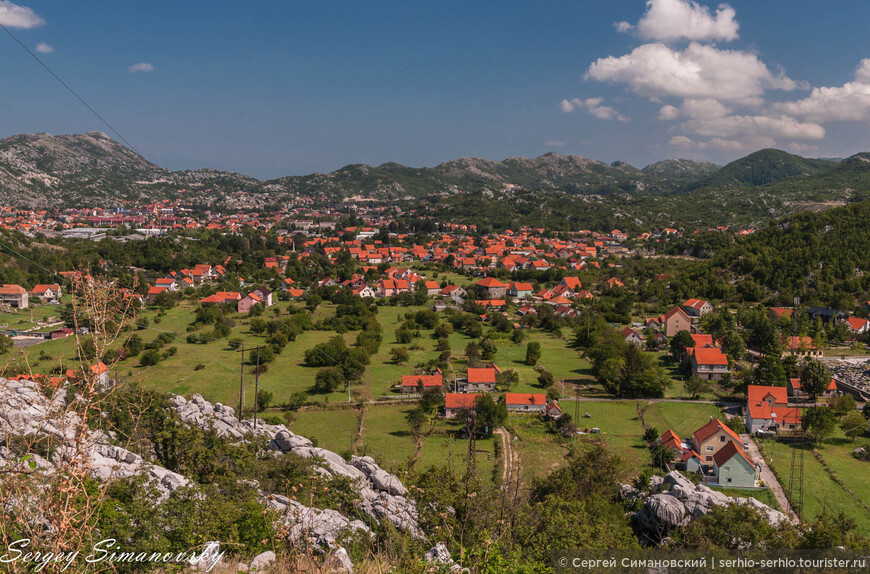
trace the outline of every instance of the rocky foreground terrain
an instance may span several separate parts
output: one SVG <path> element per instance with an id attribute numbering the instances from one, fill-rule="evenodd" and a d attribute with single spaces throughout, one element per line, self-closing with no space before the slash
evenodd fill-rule
<path id="1" fill-rule="evenodd" d="M 35 455 L 25 463 L 50 475 L 61 464 L 77 455 L 87 457 L 86 465 L 93 477 L 103 481 L 139 475 L 145 475 L 164 499 L 177 489 L 196 486 L 185 477 L 144 460 L 141 456 L 112 443 L 112 437 L 104 432 L 87 429 L 83 437 L 79 415 L 67 408 L 67 395 L 63 389 L 48 399 L 32 381 L 12 381 L 0 379 L 0 470 L 26 464 L 11 456 L 7 443 L 11 435 L 52 435 L 64 444 L 48 459 Z M 213 428 L 220 436 L 233 440 L 244 441 L 254 437 L 268 439 L 271 456 L 297 456 L 316 459 L 321 463 L 317 471 L 326 476 L 343 476 L 351 478 L 360 498 L 359 509 L 378 523 L 387 522 L 419 539 L 427 539 L 419 524 L 415 501 L 407 496 L 408 491 L 397 477 L 383 470 L 369 457 L 353 457 L 349 463 L 335 453 L 313 445 L 311 441 L 288 430 L 284 425 L 254 424 L 252 420 L 238 420 L 233 409 L 221 404 L 212 404 L 195 394 L 190 402 L 181 396 L 173 396 L 169 401 L 183 423 L 203 429 Z M 287 497 L 259 490 L 259 496 L 263 506 L 275 511 L 277 520 L 286 527 L 288 543 L 306 542 L 315 544 L 328 554 L 333 570 L 352 571 L 351 559 L 340 545 L 343 535 L 356 532 L 371 533 L 369 526 L 361 520 L 349 518 L 334 510 L 309 507 Z M 427 556 L 432 560 L 452 564 L 449 553 L 442 545 L 436 545 Z M 271 557 L 263 555 L 257 563 L 266 565 Z"/>
<path id="2" fill-rule="evenodd" d="M 627 484 L 621 486 L 621 497 L 628 502 L 637 502 L 642 506 L 633 514 L 633 522 L 640 535 L 641 541 L 651 544 L 659 544 L 666 543 L 667 536 L 674 528 L 687 525 L 694 520 L 705 516 L 716 506 L 726 506 L 730 504 L 753 507 L 773 525 L 793 520 L 781 512 L 770 507 L 753 498 L 745 497 L 730 497 L 703 484 L 696 485 L 677 471 L 672 471 L 664 477 L 656 476 L 651 477 L 647 490 L 641 491 Z"/>

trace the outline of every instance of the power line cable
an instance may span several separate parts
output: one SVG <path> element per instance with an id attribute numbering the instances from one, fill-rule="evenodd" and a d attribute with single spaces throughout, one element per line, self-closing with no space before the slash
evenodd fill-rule
<path id="1" fill-rule="evenodd" d="M 61 78 L 41 59 L 23 43 L 4 25 L 0 22 L 0 27 L 52 76 L 89 110 L 95 116 L 116 135 L 135 153 L 143 157 L 129 141 L 125 138 L 101 115 L 89 104 L 68 84 Z"/>

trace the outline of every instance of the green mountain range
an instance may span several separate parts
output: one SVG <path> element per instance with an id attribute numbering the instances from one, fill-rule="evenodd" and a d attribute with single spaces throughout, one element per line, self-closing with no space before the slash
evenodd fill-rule
<path id="1" fill-rule="evenodd" d="M 432 167 L 415 168 L 393 163 L 371 166 L 356 163 L 329 173 L 289 176 L 266 181 L 231 172 L 209 169 L 171 171 L 150 162 L 104 134 L 93 132 L 78 135 L 20 134 L 0 140 L 0 204 L 34 208 L 92 207 L 175 198 L 221 210 L 254 209 L 313 201 L 323 205 L 388 203 L 414 208 L 417 215 L 503 228 L 525 224 L 564 229 L 646 229 L 662 227 L 693 229 L 722 225 L 751 226 L 800 210 L 819 210 L 867 198 L 870 187 L 870 154 L 862 153 L 843 160 L 810 159 L 772 149 L 758 151 L 722 167 L 711 163 L 680 159 L 663 160 L 639 169 L 624 162 L 605 163 L 574 155 L 546 154 L 536 158 L 513 157 L 500 161 L 464 157 Z"/>

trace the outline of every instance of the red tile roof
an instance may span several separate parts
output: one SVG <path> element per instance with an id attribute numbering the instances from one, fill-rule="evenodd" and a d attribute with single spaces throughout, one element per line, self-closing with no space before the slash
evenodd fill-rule
<path id="1" fill-rule="evenodd" d="M 506 393 L 505 398 L 505 405 L 530 405 L 537 406 L 546 404 L 546 395 L 541 393 L 536 393 L 532 394 L 528 393 Z"/>
<path id="2" fill-rule="evenodd" d="M 443 385 L 443 379 L 442 375 L 404 375 L 402 378 L 402 387 L 418 387 L 421 380 L 422 381 L 424 388 L 439 387 Z"/>
<path id="3" fill-rule="evenodd" d="M 746 455 L 742 448 L 735 443 L 730 441 L 714 455 L 714 462 L 720 467 L 734 456 L 737 455 L 741 457 L 754 467 L 755 463 Z"/>
<path id="4" fill-rule="evenodd" d="M 496 383 L 496 370 L 492 368 L 469 368 L 467 371 L 467 379 L 469 383 Z"/>
<path id="5" fill-rule="evenodd" d="M 714 419 L 696 431 L 693 436 L 700 444 L 708 438 L 720 430 L 723 430 L 735 440 L 742 444 L 742 441 L 739 436 L 719 419 Z"/>
<path id="6" fill-rule="evenodd" d="M 445 407 L 449 409 L 470 408 L 474 406 L 476 398 L 483 395 L 480 393 L 447 393 L 445 397 Z"/>

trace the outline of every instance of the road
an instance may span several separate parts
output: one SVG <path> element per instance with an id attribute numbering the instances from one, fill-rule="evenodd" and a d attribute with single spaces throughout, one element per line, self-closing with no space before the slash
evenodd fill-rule
<path id="1" fill-rule="evenodd" d="M 742 440 L 748 443 L 749 447 L 746 451 L 750 458 L 761 466 L 761 479 L 764 483 L 772 492 L 783 512 L 789 516 L 793 516 L 794 514 L 784 490 L 762 455 L 752 437 L 748 434 L 740 434 Z"/>

